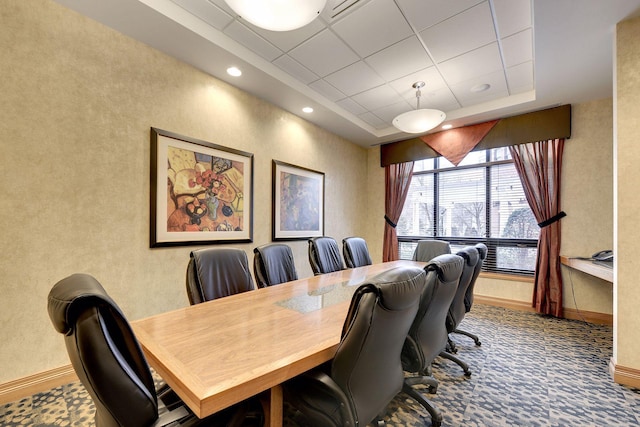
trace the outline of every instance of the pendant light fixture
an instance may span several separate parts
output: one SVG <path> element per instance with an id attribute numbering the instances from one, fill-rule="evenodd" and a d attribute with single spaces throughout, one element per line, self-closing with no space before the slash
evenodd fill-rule
<path id="1" fill-rule="evenodd" d="M 424 82 L 420 81 L 415 83 L 411 86 L 416 89 L 417 109 L 415 110 L 403 113 L 394 118 L 392 122 L 395 127 L 400 130 L 407 133 L 422 133 L 434 128 L 444 121 L 447 115 L 442 111 L 434 109 L 420 109 L 420 99 L 421 93 L 420 89 L 425 86 Z"/>
<path id="2" fill-rule="evenodd" d="M 229 7 L 243 19 L 258 27 L 273 31 L 288 31 L 296 29 L 308 24 L 316 18 L 322 11 L 326 4 L 327 0 L 225 0 Z"/>

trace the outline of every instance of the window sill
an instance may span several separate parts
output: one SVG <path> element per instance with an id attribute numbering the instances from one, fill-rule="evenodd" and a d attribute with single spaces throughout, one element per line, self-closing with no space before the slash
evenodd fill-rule
<path id="1" fill-rule="evenodd" d="M 534 283 L 534 278 L 529 276 L 524 276 L 511 274 L 499 273 L 481 272 L 479 276 L 483 278 L 487 278 L 491 279 L 515 281 L 527 283 Z"/>

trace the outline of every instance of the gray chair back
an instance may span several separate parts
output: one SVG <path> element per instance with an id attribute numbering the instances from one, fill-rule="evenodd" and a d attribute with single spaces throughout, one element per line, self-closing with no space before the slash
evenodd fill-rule
<path id="1" fill-rule="evenodd" d="M 349 237 L 344 239 L 343 240 L 343 254 L 345 262 L 347 268 L 354 268 L 373 264 L 365 240 L 359 237 Z"/>
<path id="2" fill-rule="evenodd" d="M 344 267 L 337 242 L 332 237 L 321 236 L 323 237 L 316 237 L 309 240 L 309 261 L 314 275 L 329 273 L 342 270 L 344 269 Z"/>
<path id="3" fill-rule="evenodd" d="M 445 241 L 437 240 L 420 240 L 417 244 L 416 250 L 414 252 L 412 260 L 416 261 L 427 262 L 439 255 L 446 254 L 450 254 L 451 250 L 449 242 Z"/>
<path id="4" fill-rule="evenodd" d="M 96 279 L 86 274 L 74 274 L 56 283 L 48 295 L 48 312 L 55 329 L 63 334 L 68 354 L 74 369 L 95 404 L 95 425 L 102 427 L 131 427 L 152 426 L 158 417 L 158 403 L 153 379 L 142 350 L 129 324 L 119 308 Z"/>
<path id="5" fill-rule="evenodd" d="M 249 268 L 247 255 L 243 250 L 234 248 L 208 248 L 192 251 L 187 268 L 186 283 L 187 292 L 190 304 L 195 304 L 255 289 Z"/>
<path id="6" fill-rule="evenodd" d="M 288 245 L 279 243 L 273 243 L 254 248 L 254 274 L 257 285 L 261 288 L 299 279 L 296 270 L 292 250 Z"/>
<path id="7" fill-rule="evenodd" d="M 405 371 L 422 373 L 426 371 L 434 359 L 445 349 L 448 339 L 448 332 L 446 328 L 446 317 L 454 297 L 463 269 L 464 260 L 460 256 L 451 254 L 444 254 L 433 258 L 425 268 L 426 274 L 426 285 L 420 297 L 420 307 L 406 340 L 402 352 L 402 360 Z"/>
<path id="8" fill-rule="evenodd" d="M 449 310 L 446 323 L 448 332 L 453 332 L 462 321 L 466 313 L 465 300 L 466 294 L 474 274 L 475 269 L 479 260 L 479 254 L 477 249 L 473 246 L 467 246 L 455 254 L 465 259 L 463 269 L 455 295 Z"/>
<path id="9" fill-rule="evenodd" d="M 419 298 L 425 283 L 425 271 L 418 268 L 394 268 L 369 280 L 359 287 L 354 294 L 345 321 L 340 344 L 332 361 L 326 370 L 315 369 L 287 383 L 285 388 L 293 406 L 306 415 L 305 425 L 320 426 L 365 426 L 383 411 L 392 399 L 401 391 L 404 378 L 400 357 L 404 339 L 418 310 Z"/>
<path id="10" fill-rule="evenodd" d="M 474 287 L 477 279 L 481 271 L 484 262 L 487 257 L 488 249 L 486 245 L 482 243 L 479 243 L 474 246 L 477 250 L 479 255 L 479 259 L 468 287 L 465 296 L 465 308 L 466 312 L 470 311 L 473 304 L 474 296 Z"/>

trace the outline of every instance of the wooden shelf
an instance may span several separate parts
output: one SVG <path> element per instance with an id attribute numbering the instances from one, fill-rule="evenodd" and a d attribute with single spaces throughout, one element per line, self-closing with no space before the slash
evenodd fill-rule
<path id="1" fill-rule="evenodd" d="M 575 269 L 599 278 L 609 282 L 613 283 L 613 269 L 608 268 L 594 263 L 590 260 L 580 259 L 561 255 L 560 258 L 562 264 Z"/>

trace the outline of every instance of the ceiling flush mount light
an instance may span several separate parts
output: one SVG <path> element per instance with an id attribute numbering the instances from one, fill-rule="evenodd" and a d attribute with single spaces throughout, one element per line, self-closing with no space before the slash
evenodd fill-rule
<path id="1" fill-rule="evenodd" d="M 314 111 L 312 107 L 305 107 L 301 110 L 305 113 L 312 113 Z"/>
<path id="2" fill-rule="evenodd" d="M 326 4 L 327 0 L 263 0 L 259 1 L 253 0 L 225 0 L 229 7 L 243 19 L 258 27 L 273 31 L 287 31 L 296 29 L 308 24 L 316 18 L 322 11 Z"/>
<path id="3" fill-rule="evenodd" d="M 425 132 L 434 128 L 444 121 L 446 117 L 445 113 L 439 110 L 433 109 L 420 109 L 420 99 L 421 93 L 420 89 L 425 86 L 425 83 L 420 81 L 413 84 L 412 87 L 416 89 L 417 107 L 418 109 L 401 114 L 394 118 L 392 122 L 395 127 L 400 130 L 407 133 L 420 133 Z"/>

